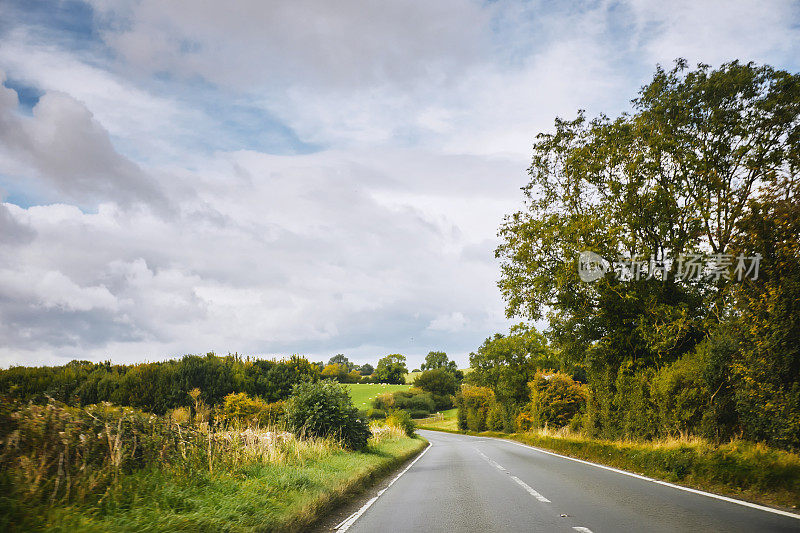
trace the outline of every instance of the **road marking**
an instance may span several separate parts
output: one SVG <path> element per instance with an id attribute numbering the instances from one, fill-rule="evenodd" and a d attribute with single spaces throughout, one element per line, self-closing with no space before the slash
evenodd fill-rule
<path id="1" fill-rule="evenodd" d="M 578 526 L 580 527 L 573 527 L 572 529 L 581 533 L 594 533 L 588 528 Z"/>
<path id="2" fill-rule="evenodd" d="M 347 531 L 369 507 L 405 473 L 420 459 L 425 455 L 432 445 L 429 441 L 428 445 L 422 453 L 418 456 L 385 487 L 385 488 L 378 491 L 377 495 L 369 500 L 358 510 L 341 522 L 334 528 L 337 533 L 343 533 Z"/>
<path id="3" fill-rule="evenodd" d="M 547 450 L 506 439 L 495 439 L 499 441 L 513 444 L 547 454 L 607 470 L 628 476 L 666 486 L 680 490 L 752 508 L 796 519 L 800 519 L 800 514 L 798 514 L 728 497 L 674 484 L 623 470 L 600 464 L 555 453 Z"/>
<path id="4" fill-rule="evenodd" d="M 550 500 L 539 493 L 520 479 L 512 474 L 506 469 L 504 467 L 487 456 L 482 452 L 476 448 L 475 449 L 478 454 L 482 456 L 488 463 L 507 474 L 527 492 L 539 501 L 543 503 L 551 503 Z"/>

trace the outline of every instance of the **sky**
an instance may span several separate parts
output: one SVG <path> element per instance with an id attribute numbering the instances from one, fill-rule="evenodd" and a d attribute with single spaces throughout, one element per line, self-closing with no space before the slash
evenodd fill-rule
<path id="1" fill-rule="evenodd" d="M 267 357 L 301 354 L 321 361 L 341 352 L 357 363 L 373 363 L 388 353 L 406 354 L 410 369 L 419 365 L 429 350 L 444 350 L 464 368 L 483 339 L 521 319 L 506 319 L 494 251 L 502 218 L 520 208 L 535 135 L 552 130 L 555 117 L 572 118 L 582 108 L 591 116 L 623 113 L 659 64 L 669 67 L 676 58 L 716 66 L 733 59 L 763 63 L 794 72 L 800 71 L 800 5 L 790 1 L 661 2 L 375 1 L 305 1 L 110 0 L 70 1 L 2 0 L 0 10 L 0 365 L 64 364 L 70 360 L 154 361 L 209 351 Z"/>

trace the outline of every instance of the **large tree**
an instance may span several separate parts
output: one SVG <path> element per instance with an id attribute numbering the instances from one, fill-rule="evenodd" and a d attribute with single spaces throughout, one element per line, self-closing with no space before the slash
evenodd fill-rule
<path id="1" fill-rule="evenodd" d="M 547 345 L 546 338 L 534 328 L 521 323 L 512 327 L 508 335 L 498 334 L 486 339 L 476 352 L 470 354 L 469 358 L 471 371 L 466 378 L 470 383 L 491 388 L 500 402 L 512 409 L 520 406 L 528 401 L 529 394 L 528 383 L 533 380 L 538 369 L 552 369 L 558 365 Z"/>
<path id="2" fill-rule="evenodd" d="M 724 313 L 724 276 L 682 280 L 678 258 L 692 254 L 726 254 L 740 231 L 740 223 L 759 188 L 796 172 L 789 159 L 796 156 L 800 128 L 798 121 L 800 82 L 798 76 L 766 66 L 730 62 L 715 70 L 704 64 L 691 71 L 682 59 L 670 70 L 659 69 L 633 102 L 633 112 L 611 119 L 603 115 L 589 122 L 581 111 L 574 120 L 556 120 L 554 132 L 537 136 L 526 194 L 526 209 L 507 217 L 499 232 L 504 241 L 495 253 L 502 261 L 500 287 L 507 304 L 507 315 L 538 319 L 550 309 L 551 329 L 565 351 L 581 359 L 588 353 L 605 365 L 619 366 L 624 358 L 633 358 L 642 364 L 660 366 L 671 362 L 699 342 L 709 322 L 717 322 Z M 580 251 L 589 249 L 608 259 L 641 257 L 664 261 L 658 272 L 645 265 L 645 279 L 621 283 L 609 273 L 594 284 L 580 281 L 576 265 Z"/>
<path id="3" fill-rule="evenodd" d="M 499 230 L 503 241 L 495 253 L 502 262 L 499 286 L 507 303 L 506 314 L 530 319 L 549 318 L 551 339 L 567 366 L 585 368 L 591 391 L 585 421 L 592 430 L 610 437 L 622 435 L 647 436 L 663 432 L 658 418 L 683 420 L 688 414 L 668 401 L 656 408 L 653 382 L 665 390 L 680 390 L 696 397 L 695 430 L 720 438 L 743 431 L 746 436 L 786 446 L 800 446 L 796 438 L 800 408 L 800 386 L 797 381 L 796 272 L 800 256 L 791 237 L 796 225 L 796 187 L 800 156 L 800 75 L 750 63 L 730 62 L 715 70 L 704 64 L 691 71 L 682 59 L 670 70 L 660 68 L 632 102 L 633 110 L 613 119 L 603 115 L 589 121 L 581 111 L 574 120 L 556 119 L 554 132 L 539 135 L 534 146 L 525 209 L 507 217 Z M 585 250 L 601 255 L 606 273 L 595 280 L 579 274 L 579 255 Z M 756 253 L 762 258 L 761 279 L 752 268 Z M 737 275 L 740 253 L 746 268 L 744 279 Z M 687 268 L 696 260 L 702 265 L 699 271 Z"/>
<path id="4" fill-rule="evenodd" d="M 408 372 L 406 364 L 406 357 L 400 354 L 390 354 L 380 359 L 375 370 L 374 375 L 378 382 L 397 384 L 401 384 L 405 383 L 405 376 Z"/>

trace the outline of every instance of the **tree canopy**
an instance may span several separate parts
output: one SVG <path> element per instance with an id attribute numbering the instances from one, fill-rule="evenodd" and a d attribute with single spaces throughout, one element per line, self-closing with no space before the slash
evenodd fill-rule
<path id="1" fill-rule="evenodd" d="M 406 357 L 400 354 L 390 354 L 380 359 L 375 370 L 374 375 L 377 381 L 386 383 L 399 384 L 405 383 L 405 376 L 408 372 L 406 364 Z"/>
<path id="2" fill-rule="evenodd" d="M 585 424 L 606 435 L 630 434 L 653 435 L 655 420 L 682 415 L 660 413 L 652 383 L 662 387 L 697 386 L 693 402 L 701 412 L 693 429 L 718 436 L 738 433 L 800 447 L 800 421 L 800 391 L 796 312 L 799 253 L 797 243 L 798 196 L 797 173 L 800 166 L 800 75 L 751 63 L 729 62 L 715 69 L 701 63 L 693 70 L 680 58 L 670 70 L 660 67 L 632 101 L 632 111 L 613 118 L 603 115 L 589 120 L 581 110 L 573 120 L 556 119 L 553 131 L 536 136 L 523 209 L 506 217 L 499 231 L 502 242 L 495 254 L 501 261 L 500 287 L 509 317 L 549 318 L 548 335 L 563 367 L 576 375 L 584 372 L 591 388 Z M 472 364 L 488 387 L 502 375 L 507 362 L 496 366 L 485 362 L 505 342 L 500 338 L 486 342 Z M 591 283 L 579 274 L 579 256 L 584 250 L 599 255 L 600 277 Z"/>

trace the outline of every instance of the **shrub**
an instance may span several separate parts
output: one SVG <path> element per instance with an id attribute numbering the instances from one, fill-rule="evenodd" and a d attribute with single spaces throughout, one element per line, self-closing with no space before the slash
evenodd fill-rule
<path id="1" fill-rule="evenodd" d="M 416 388 L 413 389 L 380 394 L 372 402 L 374 408 L 387 411 L 392 410 L 404 410 L 409 412 L 412 417 L 419 418 L 428 416 L 437 409 L 437 403 L 432 394 Z"/>
<path id="2" fill-rule="evenodd" d="M 615 383 L 616 392 L 612 404 L 616 411 L 616 418 L 622 435 L 632 438 L 651 439 L 659 433 L 658 420 L 658 413 L 652 395 L 652 382 L 656 371 L 652 368 L 637 368 L 632 362 L 626 362 L 619 369 Z"/>
<path id="3" fill-rule="evenodd" d="M 393 411 L 386 419 L 386 423 L 388 426 L 395 427 L 402 429 L 408 437 L 414 437 L 416 426 L 411 417 L 406 411 L 399 410 L 397 411 Z"/>
<path id="4" fill-rule="evenodd" d="M 486 429 L 494 431 L 503 431 L 505 427 L 505 411 L 502 405 L 498 402 L 493 402 L 490 406 L 487 413 L 486 422 Z"/>
<path id="5" fill-rule="evenodd" d="M 316 383 L 310 382 L 296 384 L 286 406 L 286 419 L 289 429 L 299 436 L 332 437 L 341 441 L 345 447 L 363 450 L 371 433 L 367 421 L 359 415 L 358 411 L 353 405 L 346 387 L 330 380 L 323 380 Z"/>
<path id="6" fill-rule="evenodd" d="M 561 427 L 569 423 L 572 418 L 586 405 L 587 393 L 585 386 L 575 381 L 568 375 L 557 372 L 538 371 L 535 375 L 534 380 L 528 384 L 531 391 L 531 414 L 535 425 L 540 427 L 545 424 L 557 427 Z"/>
<path id="7" fill-rule="evenodd" d="M 414 386 L 434 395 L 449 396 L 455 394 L 458 386 L 456 378 L 453 373 L 443 368 L 436 368 L 436 369 L 424 371 L 414 379 Z"/>
<path id="8" fill-rule="evenodd" d="M 251 398 L 245 393 L 231 393 L 225 397 L 219 417 L 226 423 L 241 426 L 272 426 L 278 424 L 284 417 L 284 402 L 267 403 L 259 398 Z"/>
<path id="9" fill-rule="evenodd" d="M 663 368 L 655 375 L 652 385 L 652 393 L 659 412 L 662 430 L 669 434 L 696 434 L 700 432 L 703 417 L 711 401 L 711 394 L 704 379 L 704 370 L 707 365 L 704 359 L 704 352 L 700 350 L 686 355 L 669 365 Z"/>
<path id="10" fill-rule="evenodd" d="M 519 432 L 526 432 L 531 431 L 534 427 L 534 419 L 529 410 L 527 409 L 520 412 L 517 416 L 515 421 L 516 423 L 516 430 Z"/>
<path id="11" fill-rule="evenodd" d="M 374 408 L 382 410 L 386 410 L 394 408 L 394 395 L 390 392 L 389 392 L 379 394 L 373 399 L 372 403 Z"/>
<path id="12" fill-rule="evenodd" d="M 371 408 L 366 411 L 366 417 L 372 420 L 381 419 L 385 419 L 387 415 L 385 411 L 381 409 Z"/>
<path id="13" fill-rule="evenodd" d="M 483 431 L 487 429 L 487 418 L 489 410 L 496 402 L 494 394 L 492 390 L 486 387 L 480 387 L 468 385 L 462 385 L 461 390 L 456 399 L 458 410 L 458 419 L 459 429 L 468 429 L 472 431 Z"/>

